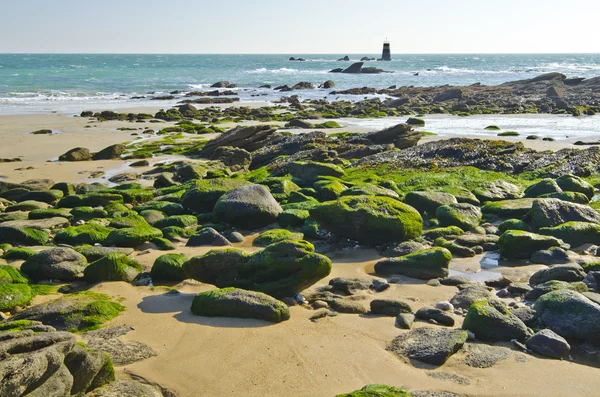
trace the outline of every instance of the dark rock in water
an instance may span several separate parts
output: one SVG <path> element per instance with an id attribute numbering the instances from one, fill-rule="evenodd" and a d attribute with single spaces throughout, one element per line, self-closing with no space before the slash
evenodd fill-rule
<path id="1" fill-rule="evenodd" d="M 211 84 L 211 88 L 234 88 L 237 86 L 234 84 L 229 83 L 231 82 L 225 81 L 221 81 L 216 83 L 215 82 L 212 86 Z"/>
<path id="2" fill-rule="evenodd" d="M 92 160 L 92 155 L 89 150 L 90 149 L 78 147 L 70 150 L 63 154 L 59 156 L 59 161 L 68 161 L 72 162 L 81 161 L 88 161 Z"/>
<path id="3" fill-rule="evenodd" d="M 562 265 L 553 266 L 549 268 L 540 270 L 532 275 L 529 280 L 529 283 L 533 285 L 544 283 L 548 281 L 555 280 L 570 282 L 582 281 L 586 276 L 586 274 L 581 266 L 577 264 L 568 264 Z"/>
<path id="4" fill-rule="evenodd" d="M 219 317 L 227 317 L 252 318 L 276 323 L 288 320 L 290 317 L 289 309 L 284 303 L 262 293 L 233 288 L 226 288 L 200 293 L 194 298 L 191 309 L 192 313 L 200 316 Z"/>
<path id="5" fill-rule="evenodd" d="M 426 321 L 430 321 L 432 320 L 442 325 L 449 326 L 454 326 L 455 322 L 454 318 L 449 314 L 439 309 L 435 308 L 427 307 L 423 307 L 417 311 L 415 315 L 418 319 Z"/>
<path id="6" fill-rule="evenodd" d="M 331 80 L 327 80 L 320 86 L 325 89 L 330 89 L 335 87 L 335 83 Z"/>
<path id="7" fill-rule="evenodd" d="M 570 350 L 570 345 L 565 339 L 548 329 L 543 329 L 527 340 L 525 343 L 528 348 L 534 352 L 543 356 L 559 359 L 568 357 Z"/>
<path id="8" fill-rule="evenodd" d="M 291 87 L 291 90 L 296 90 L 313 89 L 315 88 L 313 84 L 309 82 L 300 82 Z"/>
<path id="9" fill-rule="evenodd" d="M 350 59 L 347 55 L 343 57 L 338 59 L 337 61 L 350 61 Z"/>
<path id="10" fill-rule="evenodd" d="M 21 266 L 21 270 L 34 280 L 54 280 L 71 281 L 82 278 L 84 270 L 87 265 L 87 261 L 85 257 L 72 249 L 68 248 L 57 247 L 37 253 L 30 258 Z"/>
<path id="11" fill-rule="evenodd" d="M 406 302 L 400 300 L 390 299 L 373 299 L 370 304 L 371 314 L 379 314 L 388 316 L 395 317 L 402 313 L 411 313 L 412 309 L 410 305 Z"/>
<path id="12" fill-rule="evenodd" d="M 218 147 L 224 146 L 228 146 L 240 148 L 246 150 L 251 153 L 271 143 L 274 138 L 281 135 L 276 133 L 277 129 L 267 125 L 258 125 L 256 126 L 242 126 L 236 127 L 222 134 L 218 137 L 208 142 L 199 153 L 201 157 L 210 158 Z"/>
<path id="13" fill-rule="evenodd" d="M 534 228 L 554 227 L 564 223 L 573 221 L 582 222 L 586 222 L 600 224 L 600 215 L 592 208 L 586 205 L 572 203 L 556 199 L 536 199 L 533 203 L 531 213 L 532 221 Z"/>
<path id="14" fill-rule="evenodd" d="M 213 220 L 216 222 L 224 222 L 240 228 L 249 229 L 257 229 L 263 227 L 276 221 L 278 216 L 283 210 L 271 194 L 268 189 L 261 185 L 254 184 L 239 187 L 228 192 L 221 196 L 215 205 L 213 212 Z"/>
<path id="15" fill-rule="evenodd" d="M 342 73 L 344 69 L 342 68 L 337 68 L 330 70 L 329 73 Z"/>
<path id="16" fill-rule="evenodd" d="M 210 227 L 206 227 L 201 230 L 191 237 L 188 241 L 186 245 L 188 247 L 213 246 L 232 246 L 231 242 L 214 229 Z"/>
<path id="17" fill-rule="evenodd" d="M 588 341 L 596 344 L 600 343 L 600 306 L 578 292 L 566 290 L 557 290 L 544 295 L 537 300 L 534 306 L 536 313 L 536 318 L 557 334 L 564 338 L 571 339 L 576 339 Z"/>
<path id="18" fill-rule="evenodd" d="M 463 329 L 473 332 L 478 340 L 495 342 L 496 341 L 509 341 L 513 339 L 524 341 L 530 336 L 528 328 L 522 321 L 509 311 L 505 305 L 501 302 L 493 300 L 492 301 L 480 300 L 471 305 L 463 323 Z"/>
<path id="19" fill-rule="evenodd" d="M 362 68 L 364 64 L 363 62 L 359 62 L 353 64 L 349 67 L 343 70 L 342 73 L 359 74 L 362 72 Z"/>
<path id="20" fill-rule="evenodd" d="M 448 358 L 458 351 L 464 344 L 467 338 L 467 332 L 460 330 L 454 330 L 439 328 L 424 327 L 415 329 L 399 336 L 394 339 L 388 349 L 397 355 L 429 364 L 440 366 L 444 364 Z"/>
<path id="21" fill-rule="evenodd" d="M 263 292 L 276 297 L 291 297 L 309 287 L 330 273 L 331 269 L 331 261 L 325 256 L 314 253 L 314 246 L 306 241 L 284 241 L 268 246 L 264 250 L 248 255 L 237 249 L 213 250 L 202 256 L 194 257 L 184 264 L 184 270 L 189 277 L 202 282 L 213 284 L 220 288 L 233 287 Z"/>
<path id="22" fill-rule="evenodd" d="M 397 274 L 419 279 L 426 280 L 434 278 L 447 276 L 449 271 L 448 266 L 452 258 L 451 253 L 444 248 L 437 247 L 435 248 L 427 249 L 396 258 L 385 259 L 375 264 L 375 272 L 379 274 Z"/>
<path id="23" fill-rule="evenodd" d="M 101 160 L 120 159 L 122 154 L 124 154 L 127 149 L 126 145 L 120 144 L 116 144 L 105 148 L 92 156 L 92 160 Z"/>

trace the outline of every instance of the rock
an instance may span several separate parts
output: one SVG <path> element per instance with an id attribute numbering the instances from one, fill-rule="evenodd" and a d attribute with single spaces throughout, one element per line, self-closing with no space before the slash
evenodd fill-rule
<path id="1" fill-rule="evenodd" d="M 387 128 L 382 130 L 365 134 L 360 137 L 366 139 L 376 145 L 392 144 L 399 149 L 405 149 L 411 147 L 416 146 L 419 141 L 422 137 L 421 133 L 417 131 L 413 131 L 412 127 L 408 124 L 402 123 Z"/>
<path id="2" fill-rule="evenodd" d="M 369 290 L 373 288 L 373 281 L 354 278 L 344 278 L 338 277 L 330 280 L 329 284 L 334 291 L 338 291 L 346 295 L 352 295 L 360 291 Z"/>
<path id="3" fill-rule="evenodd" d="M 129 255 L 134 252 L 134 249 L 130 248 L 109 247 L 87 246 L 81 246 L 76 248 L 76 251 L 83 255 L 90 263 L 95 261 L 111 253 L 120 253 L 125 255 Z"/>
<path id="4" fill-rule="evenodd" d="M 351 393 L 337 395 L 336 397 L 402 397 L 411 397 L 412 395 L 402 388 L 398 388 L 385 385 L 374 384 L 372 385 L 368 385 L 362 388 Z"/>
<path id="5" fill-rule="evenodd" d="M 22 264 L 21 270 L 28 275 L 31 279 L 36 281 L 43 280 L 52 280 L 71 281 L 83 278 L 83 272 L 88 263 L 84 256 L 70 248 L 57 247 L 37 253 Z"/>
<path id="6" fill-rule="evenodd" d="M 84 393 L 113 382 L 115 379 L 114 371 L 111 360 L 105 352 L 99 351 L 89 350 L 79 345 L 75 345 L 69 354 L 65 358 L 65 365 L 73 377 L 73 384 L 70 392 L 73 396 L 79 393 Z"/>
<path id="7" fill-rule="evenodd" d="M 378 314 L 388 316 L 395 317 L 402 313 L 412 313 L 412 309 L 410 305 L 406 302 L 398 300 L 390 299 L 373 299 L 370 304 L 371 314 Z"/>
<path id="8" fill-rule="evenodd" d="M 243 171 L 243 170 L 247 171 L 252 161 L 252 155 L 246 150 L 240 148 L 232 147 L 224 147 L 222 146 L 215 149 L 215 150 L 210 157 L 213 160 L 218 160 L 220 161 L 233 172 Z"/>
<path id="9" fill-rule="evenodd" d="M 386 259 L 380 261 L 375 264 L 375 272 L 378 274 L 387 274 L 385 275 L 398 274 L 424 280 L 428 280 L 432 278 L 443 277 L 447 276 L 449 271 L 448 267 L 452 257 L 451 253 L 444 248 L 436 247 L 435 248 L 427 249 L 409 254 L 402 257 Z"/>
<path id="10" fill-rule="evenodd" d="M 439 328 L 424 327 L 412 330 L 395 338 L 387 349 L 398 355 L 410 359 L 414 359 L 429 364 L 439 366 L 443 365 L 447 360 L 451 356 L 459 350 L 464 344 L 467 338 L 467 332 L 460 330 L 454 330 Z"/>
<path id="11" fill-rule="evenodd" d="M 386 257 L 397 257 L 402 256 L 418 251 L 425 249 L 426 247 L 422 244 L 415 241 L 407 241 L 398 244 L 394 243 L 389 245 L 383 250 L 382 255 Z"/>
<path id="12" fill-rule="evenodd" d="M 586 276 L 586 274 L 581 266 L 577 264 L 568 264 L 564 265 L 559 265 L 540 270 L 535 273 L 530 277 L 529 282 L 531 285 L 541 284 L 551 280 L 556 280 L 568 282 L 582 281 Z"/>
<path id="13" fill-rule="evenodd" d="M 288 172 L 294 177 L 313 184 L 319 177 L 329 176 L 336 177 L 342 177 L 345 173 L 343 169 L 336 165 L 316 162 L 295 162 L 288 165 Z"/>
<path id="14" fill-rule="evenodd" d="M 127 247 L 135 248 L 136 247 L 155 238 L 162 237 L 162 232 L 159 230 L 148 226 L 146 227 L 137 227 L 117 229 L 111 232 L 106 239 L 104 243 L 106 246 Z"/>
<path id="15" fill-rule="evenodd" d="M 578 292 L 566 290 L 557 290 L 544 295 L 537 300 L 534 306 L 536 313 L 536 319 L 543 322 L 548 328 L 564 338 L 569 339 L 577 339 L 591 342 L 596 344 L 600 343 L 600 305 L 593 302 Z"/>
<path id="16" fill-rule="evenodd" d="M 455 99 L 462 99 L 463 97 L 463 93 L 461 89 L 449 89 L 437 95 L 433 98 L 433 102 L 443 102 Z"/>
<path id="17" fill-rule="evenodd" d="M 131 258 L 126 255 L 117 253 L 112 253 L 90 264 L 84 271 L 84 278 L 89 283 L 94 283 L 106 281 L 119 281 L 132 282 L 142 270 L 142 266 L 136 260 Z"/>
<path id="18" fill-rule="evenodd" d="M 271 229 L 261 234 L 254 240 L 253 244 L 254 246 L 265 247 L 272 244 L 282 241 L 289 240 L 303 240 L 303 233 L 294 233 L 289 231 L 285 229 Z"/>
<path id="19" fill-rule="evenodd" d="M 14 227 L 20 229 L 34 229 L 40 231 L 54 230 L 60 228 L 69 226 L 69 220 L 65 218 L 61 217 L 54 217 L 50 218 L 40 219 L 18 220 L 6 221 L 1 224 L 2 227 Z"/>
<path id="20" fill-rule="evenodd" d="M 372 245 L 378 245 L 388 242 L 399 242 L 416 238 L 421 235 L 422 227 L 422 218 L 416 210 L 398 201 L 387 197 L 365 196 L 349 196 L 340 198 L 336 201 L 323 204 L 309 210 L 311 217 L 320 223 L 329 231 L 362 243 Z"/>
<path id="21" fill-rule="evenodd" d="M 557 359 L 568 358 L 570 351 L 570 345 L 566 340 L 549 329 L 544 329 L 539 331 L 525 342 L 526 346 L 532 351 L 543 356 Z"/>
<path id="22" fill-rule="evenodd" d="M 364 64 L 363 62 L 358 62 L 356 63 L 355 63 L 350 66 L 342 71 L 342 73 L 356 74 L 360 74 L 362 72 L 362 68 Z"/>
<path id="23" fill-rule="evenodd" d="M 579 177 L 571 175 L 565 175 L 556 179 L 557 184 L 563 191 L 568 192 L 577 192 L 586 195 L 588 199 L 592 199 L 594 195 L 594 187 L 590 184 L 584 180 Z"/>
<path id="24" fill-rule="evenodd" d="M 28 201 L 23 201 L 19 203 L 10 205 L 6 207 L 5 212 L 24 211 L 29 211 L 41 209 L 45 209 L 49 207 L 48 203 L 32 200 L 26 200 Z"/>
<path id="25" fill-rule="evenodd" d="M 271 126 L 265 125 L 255 125 L 253 126 L 238 126 L 222 134 L 218 137 L 208 142 L 200 152 L 200 156 L 206 158 L 210 158 L 214 152 L 218 147 L 227 146 L 243 149 L 251 153 L 265 146 L 275 138 L 281 135 L 276 133 L 277 129 Z"/>
<path id="26" fill-rule="evenodd" d="M 435 214 L 436 217 L 442 226 L 456 226 L 464 230 L 469 230 L 479 225 L 482 219 L 482 213 L 480 209 L 472 204 L 464 203 L 459 203 L 457 204 L 450 204 L 438 207 Z"/>
<path id="27" fill-rule="evenodd" d="M 454 326 L 455 322 L 454 318 L 449 314 L 439 309 L 435 308 L 427 307 L 423 307 L 417 311 L 415 315 L 418 319 L 426 321 L 430 321 L 432 320 L 442 325 L 449 326 Z"/>
<path id="28" fill-rule="evenodd" d="M 245 241 L 245 238 L 241 233 L 237 232 L 229 232 L 231 233 L 227 233 L 226 236 L 227 240 L 228 240 L 233 243 L 240 243 Z"/>
<path id="29" fill-rule="evenodd" d="M 335 83 L 331 80 L 327 80 L 320 86 L 325 89 L 330 89 L 335 87 Z"/>
<path id="30" fill-rule="evenodd" d="M 108 385 L 94 390 L 93 396 L 96 397 L 174 397 L 175 394 L 161 387 L 131 380 L 127 381 L 119 380 Z"/>
<path id="31" fill-rule="evenodd" d="M 213 222 L 224 222 L 240 228 L 251 229 L 258 229 L 276 221 L 278 216 L 283 210 L 268 190 L 263 185 L 250 185 L 242 186 L 225 193 L 217 202 L 213 211 Z"/>
<path id="32" fill-rule="evenodd" d="M 422 215 L 427 214 L 431 216 L 435 216 L 437 208 L 444 205 L 457 204 L 456 197 L 448 193 L 438 192 L 424 192 L 415 191 L 405 194 L 404 202 L 418 210 Z"/>
<path id="33" fill-rule="evenodd" d="M 55 244 L 65 244 L 75 246 L 86 244 L 92 245 L 97 244 L 102 244 L 112 231 L 112 229 L 96 224 L 89 223 L 79 226 L 75 226 L 60 230 L 56 234 L 54 240 Z"/>
<path id="34" fill-rule="evenodd" d="M 543 227 L 538 230 L 539 234 L 551 236 L 558 238 L 569 244 L 573 247 L 577 247 L 586 244 L 600 244 L 600 225 L 596 223 L 582 222 L 570 221 L 572 222 L 567 222 L 554 227 Z"/>
<path id="35" fill-rule="evenodd" d="M 533 203 L 531 213 L 532 223 L 535 229 L 547 227 L 554 227 L 564 223 L 573 221 L 600 224 L 600 215 L 592 208 L 586 205 L 572 203 L 556 199 L 536 199 Z"/>
<path id="36" fill-rule="evenodd" d="M 331 261 L 325 256 L 314 253 L 314 246 L 306 241 L 284 241 L 268 246 L 263 250 L 247 256 L 242 250 L 233 249 L 213 250 L 202 256 L 194 257 L 184 264 L 184 269 L 188 277 L 203 282 L 213 284 L 220 288 L 229 287 L 234 287 L 263 292 L 276 297 L 290 297 L 302 291 L 328 275 L 331 270 Z"/>
<path id="37" fill-rule="evenodd" d="M 491 215 L 502 219 L 521 218 L 527 215 L 530 211 L 532 207 L 534 199 L 528 198 L 521 199 L 507 200 L 502 201 L 486 203 L 481 209 L 484 215 Z"/>
<path id="38" fill-rule="evenodd" d="M 278 223 L 283 227 L 301 227 L 309 217 L 310 215 L 307 210 L 290 209 L 286 210 L 279 214 Z"/>
<path id="39" fill-rule="evenodd" d="M 193 313 L 200 316 L 219 317 L 228 317 L 251 318 L 278 323 L 289 319 L 290 315 L 288 307 L 282 302 L 262 293 L 233 288 L 226 288 L 200 293 L 194 298 L 191 309 Z"/>
<path id="40" fill-rule="evenodd" d="M 340 298 L 335 298 L 331 299 L 328 299 L 327 302 L 331 308 L 337 312 L 341 313 L 350 314 L 367 314 L 367 309 L 360 302 L 348 299 Z"/>
<path id="41" fill-rule="evenodd" d="M 234 88 L 237 86 L 227 81 L 220 81 L 211 85 L 211 88 Z"/>
<path id="42" fill-rule="evenodd" d="M 0 283 L 0 312 L 8 312 L 13 310 L 18 307 L 28 304 L 32 299 L 34 294 L 30 286 L 26 284 L 18 284 L 4 283 Z"/>
<path id="43" fill-rule="evenodd" d="M 554 247 L 559 247 L 563 245 L 562 241 L 553 237 L 536 234 L 523 231 L 509 230 L 501 236 L 498 243 L 501 255 L 508 259 L 529 259 L 534 252 L 547 249 Z"/>
<path id="44" fill-rule="evenodd" d="M 473 190 L 473 192 L 477 198 L 479 200 L 483 203 L 492 201 L 501 201 L 509 199 L 519 199 L 522 195 L 521 190 L 518 186 L 502 180 L 495 181 L 486 183 L 482 188 Z"/>
<path id="45" fill-rule="evenodd" d="M 203 213 L 212 212 L 215 205 L 221 196 L 234 189 L 247 184 L 247 182 L 242 180 L 234 179 L 217 178 L 207 180 L 195 181 L 192 188 L 188 189 L 181 198 L 181 205 L 185 208 L 195 213 Z"/>
<path id="46" fill-rule="evenodd" d="M 92 155 L 88 149 L 79 147 L 70 150 L 63 154 L 59 156 L 59 161 L 68 161 L 72 162 L 81 161 L 92 161 Z"/>
<path id="47" fill-rule="evenodd" d="M 524 341 L 529 337 L 529 331 L 526 325 L 506 308 L 502 302 L 482 300 L 472 304 L 468 311 L 463 323 L 463 329 L 473 332 L 478 340 L 494 342 L 499 341 L 509 341 L 513 339 Z"/>
<path id="48" fill-rule="evenodd" d="M 403 329 L 411 329 L 413 325 L 415 319 L 415 315 L 411 313 L 400 313 L 396 318 L 396 327 Z"/>
<path id="49" fill-rule="evenodd" d="M 231 242 L 214 229 L 211 227 L 205 227 L 189 238 L 186 244 L 187 247 L 216 246 L 232 246 Z"/>
<path id="50" fill-rule="evenodd" d="M 580 292 L 587 292 L 588 289 L 585 283 L 581 282 L 576 282 L 570 283 L 562 281 L 556 280 L 551 280 L 544 283 L 536 285 L 533 289 L 525 294 L 525 298 L 529 300 L 534 300 L 545 294 L 558 290 L 568 290 Z"/>
<path id="51" fill-rule="evenodd" d="M 157 355 L 156 351 L 144 344 L 140 342 L 130 340 L 123 342 L 119 337 L 127 334 L 134 328 L 129 325 L 121 325 L 85 332 L 82 336 L 88 340 L 87 347 L 106 352 L 115 365 L 122 366 L 138 362 Z"/>
<path id="52" fill-rule="evenodd" d="M 578 255 L 574 254 L 575 253 L 565 251 L 563 248 L 553 247 L 547 250 L 541 250 L 537 251 L 532 254 L 530 259 L 531 263 L 540 264 L 551 266 L 555 265 L 570 264 L 576 262 L 578 259 Z"/>
<path id="53" fill-rule="evenodd" d="M 558 193 L 563 191 L 554 180 L 547 178 L 530 186 L 525 190 L 524 195 L 527 198 L 536 198 L 542 195 L 553 193 Z"/>
<path id="54" fill-rule="evenodd" d="M 435 240 L 442 237 L 454 238 L 463 234 L 464 232 L 462 229 L 456 226 L 449 226 L 447 227 L 442 227 L 430 229 L 423 232 L 423 237 L 429 240 Z"/>
<path id="55" fill-rule="evenodd" d="M 451 304 L 458 308 L 464 309 L 466 310 L 470 308 L 472 304 L 478 301 L 482 300 L 486 300 L 492 297 L 492 293 L 489 288 L 482 284 L 478 283 L 474 284 L 467 284 L 467 286 L 453 296 L 450 301 Z"/>
<path id="56" fill-rule="evenodd" d="M 100 152 L 96 153 L 92 156 L 92 160 L 103 160 L 120 159 L 122 155 L 126 152 L 127 148 L 124 144 L 116 144 L 107 147 L 101 150 Z"/>
<path id="57" fill-rule="evenodd" d="M 16 226 L 6 226 L 0 223 L 0 242 L 18 246 L 26 246 L 43 245 L 47 243 L 49 239 L 48 234 L 44 231 L 26 227 Z"/>
<path id="58" fill-rule="evenodd" d="M 507 348 L 498 346 L 490 346 L 478 344 L 468 344 L 466 347 L 467 354 L 464 359 L 464 361 L 468 366 L 476 368 L 490 368 L 499 362 L 507 359 L 512 356 L 511 350 Z"/>
<path id="59" fill-rule="evenodd" d="M 99 294 L 93 294 L 80 293 L 69 295 L 34 306 L 24 310 L 10 317 L 12 321 L 23 320 L 39 321 L 46 325 L 52 326 L 60 331 L 67 330 L 84 330 L 98 328 L 104 323 L 112 319 L 125 309 L 123 306 L 118 303 L 110 301 L 107 296 Z"/>
<path id="60" fill-rule="evenodd" d="M 166 254 L 157 258 L 154 262 L 151 272 L 152 280 L 171 281 L 178 282 L 187 279 L 183 269 L 183 265 L 188 259 L 184 254 Z"/>

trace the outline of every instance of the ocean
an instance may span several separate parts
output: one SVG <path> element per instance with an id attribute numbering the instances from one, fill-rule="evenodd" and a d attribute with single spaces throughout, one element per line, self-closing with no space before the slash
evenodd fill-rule
<path id="1" fill-rule="evenodd" d="M 209 90 L 210 85 L 218 81 L 226 80 L 239 86 L 236 90 L 241 101 L 270 101 L 289 94 L 258 87 L 262 85 L 291 85 L 304 81 L 318 85 L 329 79 L 335 82 L 337 90 L 359 87 L 385 88 L 393 85 L 404 86 L 469 85 L 475 83 L 490 85 L 533 77 L 546 72 L 561 72 L 571 77 L 592 77 L 600 75 L 600 54 L 527 54 L 417 55 L 394 54 L 391 62 L 366 62 L 366 66 L 375 66 L 391 72 L 377 75 L 353 75 L 328 73 L 331 69 L 348 66 L 364 56 L 377 58 L 380 54 L 363 54 L 349 55 L 351 62 L 336 61 L 347 54 L 314 55 L 308 54 L 274 55 L 178 55 L 76 54 L 0 54 L 0 114 L 46 113 L 50 112 L 77 113 L 83 110 L 99 110 L 150 106 L 155 107 L 170 107 L 175 101 L 155 101 L 148 98 L 167 94 L 172 91 Z M 303 98 L 339 98 L 328 95 L 331 90 L 315 89 L 293 92 Z M 288 61 L 290 56 L 306 58 L 305 62 Z M 356 100 L 363 96 L 342 98 Z M 144 99 L 130 99 L 141 95 Z"/>

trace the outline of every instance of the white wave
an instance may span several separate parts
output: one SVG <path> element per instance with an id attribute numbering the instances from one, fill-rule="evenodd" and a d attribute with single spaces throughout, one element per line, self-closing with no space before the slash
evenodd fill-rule
<path id="1" fill-rule="evenodd" d="M 249 74 L 269 74 L 284 75 L 305 74 L 316 75 L 327 74 L 330 70 L 302 70 L 290 68 L 284 68 L 273 69 L 259 68 L 252 70 L 243 72 Z"/>
<path id="2" fill-rule="evenodd" d="M 600 64 L 573 63 L 557 62 L 551 62 L 527 68 L 533 70 L 556 71 L 587 71 L 600 70 Z"/>

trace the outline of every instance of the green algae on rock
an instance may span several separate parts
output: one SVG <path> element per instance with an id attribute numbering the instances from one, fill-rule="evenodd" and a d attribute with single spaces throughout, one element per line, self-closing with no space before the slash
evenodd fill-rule
<path id="1" fill-rule="evenodd" d="M 118 253 L 110 253 L 104 257 L 88 265 L 84 271 L 84 278 L 89 283 L 93 283 L 107 281 L 120 281 L 131 282 L 142 270 L 142 266 L 135 259 L 131 258 L 126 255 Z"/>
<path id="2" fill-rule="evenodd" d="M 341 394 L 334 397 L 411 397 L 411 394 L 402 388 L 398 388 L 385 385 L 372 384 L 350 393 Z"/>
<path id="3" fill-rule="evenodd" d="M 395 258 L 384 259 L 375 264 L 375 273 L 387 275 L 397 274 L 419 279 L 428 280 L 434 278 L 449 276 L 449 264 L 452 258 L 452 254 L 447 249 L 439 247 L 417 251 L 410 254 Z"/>
<path id="4" fill-rule="evenodd" d="M 4 312 L 11 311 L 19 306 L 23 306 L 29 303 L 33 297 L 33 293 L 31 287 L 26 284 L 0 283 L 0 311 Z"/>
<path id="5" fill-rule="evenodd" d="M 502 302 L 496 301 L 481 300 L 476 302 L 471 305 L 464 320 L 463 329 L 473 332 L 478 340 L 494 342 L 501 341 L 508 341 L 515 339 L 523 342 L 531 335 L 526 325 L 520 319 L 510 312 Z"/>
<path id="6" fill-rule="evenodd" d="M 263 247 L 282 241 L 287 240 L 303 240 L 303 233 L 294 233 L 289 231 L 285 229 L 272 229 L 263 233 L 258 237 L 254 240 L 253 245 Z"/>
<path id="7" fill-rule="evenodd" d="M 252 318 L 277 323 L 288 320 L 290 316 L 289 310 L 286 304 L 270 296 L 263 293 L 235 288 L 224 288 L 198 294 L 194 299 L 192 305 L 191 310 L 195 315 L 213 317 L 217 317 Z"/>
<path id="8" fill-rule="evenodd" d="M 503 233 L 498 242 L 501 255 L 508 259 L 529 259 L 534 252 L 541 250 L 548 249 L 552 247 L 559 247 L 564 244 L 562 241 L 554 237 L 541 235 L 523 231 L 515 230 L 509 230 Z"/>
<path id="9" fill-rule="evenodd" d="M 183 268 L 183 264 L 188 261 L 188 257 L 183 254 L 172 253 L 174 254 L 166 254 L 161 256 L 156 259 L 152 267 L 151 272 L 152 279 L 156 281 L 170 281 L 177 282 L 185 280 L 187 278 Z"/>
<path id="10" fill-rule="evenodd" d="M 111 233 L 112 229 L 95 224 L 90 223 L 79 226 L 74 226 L 64 229 L 58 231 L 53 239 L 56 244 L 67 244 L 73 246 L 86 244 L 93 245 L 97 243 L 102 244 Z"/>

